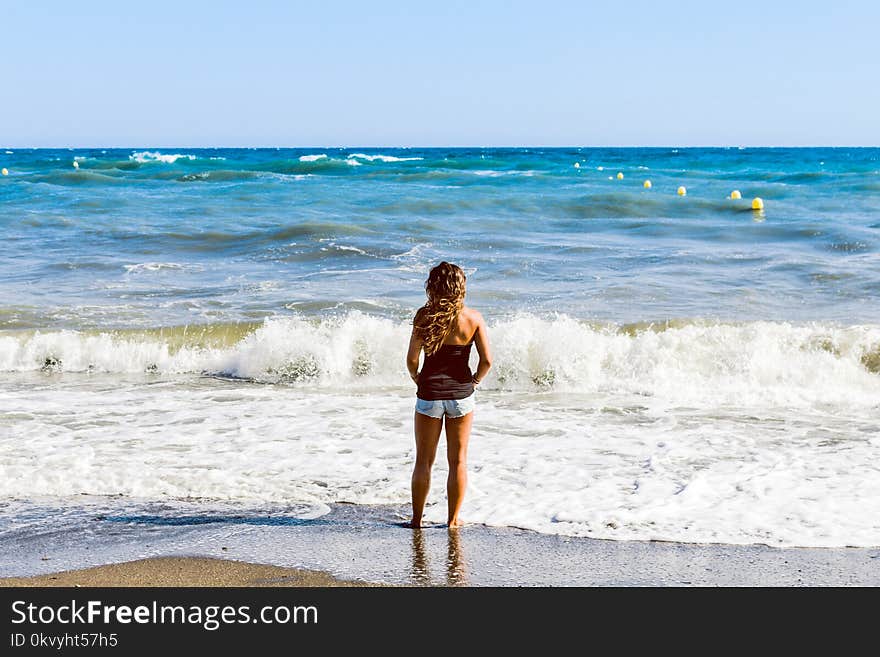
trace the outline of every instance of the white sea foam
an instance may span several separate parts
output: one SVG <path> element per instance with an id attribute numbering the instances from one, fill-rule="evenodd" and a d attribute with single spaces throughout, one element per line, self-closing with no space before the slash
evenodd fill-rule
<path id="1" fill-rule="evenodd" d="M 880 325 L 837 327 L 829 325 L 752 322 L 739 324 L 691 323 L 669 328 L 628 328 L 594 326 L 563 316 L 551 319 L 526 315 L 497 323 L 492 328 L 496 364 L 483 386 L 500 390 L 632 395 L 676 405 L 701 404 L 813 406 L 820 404 L 877 406 L 880 401 L 880 376 L 867 367 L 880 357 Z M 396 353 L 408 337 L 409 323 L 354 313 L 318 321 L 296 316 L 269 320 L 236 343 L 213 349 L 186 346 L 176 351 L 153 331 L 139 333 L 55 331 L 0 335 L 0 371 L 37 371 L 50 359 L 65 371 L 142 372 L 146 369 L 170 373 L 218 372 L 267 381 L 306 381 L 315 386 L 402 384 L 409 380 Z M 145 263 L 136 267 L 180 268 L 176 263 Z"/>
<path id="2" fill-rule="evenodd" d="M 170 262 L 148 262 L 144 263 L 140 263 L 124 265 L 125 270 L 129 273 L 150 272 L 164 270 L 185 270 L 190 269 L 198 271 L 202 269 L 200 266 L 188 265 Z"/>
<path id="3" fill-rule="evenodd" d="M 299 158 L 299 161 L 304 162 L 312 162 L 328 158 L 326 154 L 312 154 L 310 155 L 304 155 Z"/>
<path id="4" fill-rule="evenodd" d="M 379 161 L 389 163 L 393 162 L 416 161 L 425 159 L 421 157 L 399 157 L 388 155 L 378 154 L 372 155 L 360 153 L 355 153 L 348 156 L 349 161 L 350 160 L 360 159 L 372 162 L 373 161 Z"/>
<path id="5" fill-rule="evenodd" d="M 369 253 L 357 247 L 349 245 L 339 244 L 333 241 L 327 241 L 327 247 L 322 247 L 322 251 L 332 250 L 331 249 L 339 251 L 345 251 L 357 253 L 363 255 L 370 255 Z"/>
<path id="6" fill-rule="evenodd" d="M 273 180 L 287 183 L 287 182 L 303 180 L 307 178 L 313 177 L 313 174 L 296 174 L 272 172 L 259 172 L 258 177 L 267 180 Z"/>
<path id="7" fill-rule="evenodd" d="M 390 256 L 390 259 L 400 263 L 399 268 L 403 271 L 415 272 L 427 274 L 431 264 L 435 259 L 436 254 L 431 251 L 434 243 L 424 242 L 415 245 L 406 251 L 401 253 Z"/>
<path id="8" fill-rule="evenodd" d="M 498 171 L 500 170 L 471 170 L 467 173 L 478 176 L 485 177 L 521 176 L 528 177 L 535 176 L 538 172 L 534 170 Z"/>
<path id="9" fill-rule="evenodd" d="M 499 177 L 512 174 L 512 172 L 501 171 L 495 170 L 470 170 L 469 173 L 476 176 L 483 177 Z"/>
<path id="10" fill-rule="evenodd" d="M 496 365 L 481 387 L 470 453 L 471 478 L 463 515 L 466 521 L 522 527 L 544 532 L 595 537 L 814 546 L 880 545 L 879 375 L 869 370 L 880 344 L 880 326 L 791 325 L 787 323 L 689 324 L 668 328 L 594 326 L 565 317 L 543 318 L 528 315 L 494 323 L 490 328 Z M 410 324 L 353 313 L 320 321 L 297 317 L 271 320 L 227 344 L 173 340 L 159 333 L 84 333 L 69 331 L 0 334 L 0 369 L 26 372 L 8 375 L 0 399 L 0 498 L 48 496 L 72 499 L 84 492 L 165 500 L 200 497 L 249 503 L 329 504 L 335 501 L 405 504 L 409 498 L 413 390 L 403 364 Z M 263 385 L 198 377 L 202 370 L 291 385 Z M 426 518 L 441 522 L 445 515 L 442 485 L 437 485 Z M 436 479 L 442 481 L 445 467 L 439 458 Z M 40 379 L 54 376 L 52 387 Z M 89 371 L 89 376 L 60 373 Z"/>
<path id="11" fill-rule="evenodd" d="M 273 280 L 268 280 L 264 281 L 261 281 L 248 288 L 258 292 L 266 292 L 281 289 L 282 285 L 281 281 Z"/>
<path id="12" fill-rule="evenodd" d="M 195 160 L 197 156 L 189 154 L 166 154 L 156 151 L 143 151 L 132 153 L 129 157 L 130 160 L 143 163 L 152 162 L 173 163 L 180 159 Z"/>

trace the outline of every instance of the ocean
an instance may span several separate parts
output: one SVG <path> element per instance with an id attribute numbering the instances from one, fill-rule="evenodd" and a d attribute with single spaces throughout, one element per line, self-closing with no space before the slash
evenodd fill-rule
<path id="1" fill-rule="evenodd" d="M 404 363 L 412 316 L 423 301 L 426 272 L 441 259 L 460 264 L 469 277 L 467 302 L 485 315 L 496 359 L 479 393 L 469 457 L 470 482 L 461 517 L 466 522 L 604 539 L 826 547 L 880 546 L 880 148 L 861 148 L 56 149 L 0 149 L 0 296 L 0 538 L 46 532 L 46 522 L 138 508 L 191 517 L 232 510 L 239 515 L 321 518 L 336 502 L 405 509 L 409 499 L 414 391 Z M 445 521 L 444 462 L 441 445 L 426 521 Z"/>

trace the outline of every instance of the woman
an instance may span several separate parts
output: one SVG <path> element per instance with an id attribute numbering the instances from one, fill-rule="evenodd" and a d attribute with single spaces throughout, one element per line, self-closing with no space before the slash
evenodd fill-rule
<path id="1" fill-rule="evenodd" d="M 447 486 L 448 508 L 448 527 L 453 528 L 460 526 L 459 513 L 467 484 L 466 459 L 475 403 L 475 388 L 483 379 L 492 365 L 486 325 L 480 313 L 464 305 L 466 278 L 461 268 L 447 262 L 442 262 L 431 270 L 426 285 L 427 302 L 415 315 L 407 357 L 408 371 L 418 387 L 414 421 L 416 448 L 416 461 L 412 477 L 412 519 L 408 526 L 415 528 L 421 527 L 422 517 L 430 486 L 431 470 L 445 419 L 449 471 Z M 480 361 L 475 374 L 470 371 L 469 360 L 472 345 L 476 345 Z M 418 370 L 421 350 L 426 352 L 422 369 Z"/>

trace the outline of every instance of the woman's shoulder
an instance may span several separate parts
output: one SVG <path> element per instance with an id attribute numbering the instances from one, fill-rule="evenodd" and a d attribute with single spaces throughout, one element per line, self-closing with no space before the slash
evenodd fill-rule
<path id="1" fill-rule="evenodd" d="M 482 324 L 484 321 L 482 314 L 477 310 L 471 307 L 465 306 L 460 313 L 460 317 L 467 322 L 476 326 Z"/>
<path id="2" fill-rule="evenodd" d="M 414 324 L 419 324 L 426 317 L 427 313 L 427 307 L 422 305 L 415 313 L 413 320 Z"/>

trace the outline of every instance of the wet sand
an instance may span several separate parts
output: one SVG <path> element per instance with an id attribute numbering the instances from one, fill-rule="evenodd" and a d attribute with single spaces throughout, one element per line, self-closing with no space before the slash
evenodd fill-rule
<path id="1" fill-rule="evenodd" d="M 451 531 L 440 525 L 414 530 L 402 527 L 407 508 L 337 504 L 328 514 L 315 518 L 299 518 L 291 511 L 268 514 L 209 512 L 185 513 L 153 503 L 135 507 L 128 503 L 116 509 L 88 507 L 61 510 L 30 508 L 21 513 L 40 520 L 0 533 L 0 575 L 5 585 L 131 586 L 348 586 L 369 583 L 409 586 L 880 586 L 880 548 L 781 548 L 759 545 L 686 544 L 642 541 L 613 541 L 542 534 L 520 529 L 474 525 Z"/>

